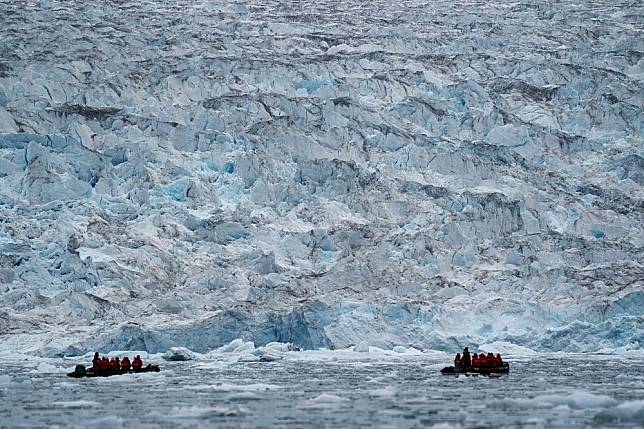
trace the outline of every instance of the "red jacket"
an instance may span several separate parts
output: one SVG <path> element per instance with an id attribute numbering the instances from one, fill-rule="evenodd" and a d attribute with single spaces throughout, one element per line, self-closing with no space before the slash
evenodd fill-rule
<path id="1" fill-rule="evenodd" d="M 120 364 L 113 358 L 112 358 L 109 363 L 109 370 L 112 371 L 119 371 L 120 369 Z"/>
<path id="2" fill-rule="evenodd" d="M 128 358 L 124 358 L 121 363 L 121 369 L 125 371 L 129 371 L 131 368 L 131 364 Z"/>
<path id="3" fill-rule="evenodd" d="M 134 358 L 134 360 L 132 362 L 132 368 L 136 370 L 141 369 L 142 367 L 142 360 L 139 358 Z"/>

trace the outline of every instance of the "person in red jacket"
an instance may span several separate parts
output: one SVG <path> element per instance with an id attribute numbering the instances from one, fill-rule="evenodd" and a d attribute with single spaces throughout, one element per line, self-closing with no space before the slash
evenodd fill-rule
<path id="1" fill-rule="evenodd" d="M 472 367 L 479 367 L 480 365 L 480 361 L 479 357 L 477 353 L 474 353 L 472 357 Z"/>
<path id="2" fill-rule="evenodd" d="M 496 364 L 498 367 L 502 367 L 503 365 L 503 361 L 501 356 L 498 352 L 496 355 Z"/>
<path id="3" fill-rule="evenodd" d="M 457 353 L 454 359 L 454 368 L 457 370 L 461 370 L 463 366 L 462 359 L 460 353 Z"/>
<path id="4" fill-rule="evenodd" d="M 489 367 L 496 367 L 496 360 L 493 354 L 491 352 L 487 354 L 487 363 Z"/>
<path id="5" fill-rule="evenodd" d="M 106 358 L 108 357 L 103 357 L 101 360 L 101 369 L 103 372 L 111 370 L 110 369 L 110 361 Z"/>
<path id="6" fill-rule="evenodd" d="M 118 360 L 118 358 L 114 358 L 114 357 L 110 359 L 110 371 L 116 372 L 120 371 L 120 363 Z"/>
<path id="7" fill-rule="evenodd" d="M 484 353 L 480 353 L 479 356 L 479 366 L 482 367 L 487 367 L 488 363 L 486 355 Z"/>
<path id="8" fill-rule="evenodd" d="M 132 364 L 132 369 L 136 371 L 141 369 L 143 364 L 141 359 L 139 355 L 138 355 L 133 359 Z"/>
<path id="9" fill-rule="evenodd" d="M 123 358 L 121 364 L 121 369 L 124 371 L 129 371 L 131 368 L 131 364 L 129 359 L 127 356 Z"/>
<path id="10" fill-rule="evenodd" d="M 91 368 L 93 372 L 100 372 L 101 370 L 101 360 L 98 352 L 95 352 L 92 362 L 92 368 Z"/>

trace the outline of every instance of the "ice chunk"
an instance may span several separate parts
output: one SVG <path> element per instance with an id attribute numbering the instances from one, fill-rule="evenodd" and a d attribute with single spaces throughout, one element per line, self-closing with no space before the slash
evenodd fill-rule
<path id="1" fill-rule="evenodd" d="M 619 403 L 614 399 L 605 395 L 598 395 L 582 392 L 576 392 L 578 393 L 566 394 L 551 394 L 538 396 L 534 398 L 534 402 L 548 404 L 555 406 L 564 405 L 574 409 L 601 408 L 613 406 Z"/>
<path id="2" fill-rule="evenodd" d="M 186 361 L 195 359 L 195 354 L 187 348 L 183 347 L 172 347 L 162 355 L 162 358 L 169 361 Z"/>
<path id="3" fill-rule="evenodd" d="M 86 400 L 79 400 L 75 401 L 64 401 L 54 402 L 53 405 L 65 408 L 85 408 L 98 406 L 99 404 L 98 402 Z"/>
<path id="4" fill-rule="evenodd" d="M 283 359 L 283 356 L 265 352 L 261 352 L 257 354 L 260 358 L 260 361 L 265 362 L 271 362 L 278 361 Z"/>
<path id="5" fill-rule="evenodd" d="M 251 353 L 250 353 L 243 355 L 238 358 L 238 362 L 242 363 L 249 362 L 259 362 L 261 361 L 261 357 Z"/>
<path id="6" fill-rule="evenodd" d="M 225 353 L 238 353 L 249 352 L 255 350 L 254 344 L 250 341 L 246 342 L 241 339 L 235 339 L 228 344 L 217 349 L 218 352 Z"/>
<path id="7" fill-rule="evenodd" d="M 180 202 L 185 201 L 188 196 L 188 192 L 190 188 L 191 184 L 189 178 L 183 177 L 163 187 L 163 191 L 174 200 Z"/>
<path id="8" fill-rule="evenodd" d="M 637 400 L 635 401 L 628 401 L 620 404 L 615 407 L 603 410 L 596 414 L 594 418 L 595 422 L 600 424 L 613 423 L 635 423 L 644 424 L 644 400 Z"/>
<path id="9" fill-rule="evenodd" d="M 88 422 L 87 427 L 90 427 L 98 429 L 119 429 L 125 427 L 125 422 L 123 418 L 119 416 L 105 416 Z"/>
<path id="10" fill-rule="evenodd" d="M 63 373 L 68 372 L 65 368 L 61 368 L 51 364 L 44 362 L 42 362 L 38 364 L 38 366 L 31 372 L 34 373 Z"/>
<path id="11" fill-rule="evenodd" d="M 278 385 L 263 383 L 241 384 L 219 383 L 221 384 L 211 384 L 195 385 L 187 386 L 186 389 L 193 390 L 204 390 L 227 391 L 241 391 L 245 392 L 266 391 L 270 391 L 282 388 Z"/>
<path id="12" fill-rule="evenodd" d="M 310 402 L 317 403 L 331 403 L 345 401 L 348 399 L 335 395 L 326 393 L 322 393 L 316 397 L 310 399 Z"/>
<path id="13" fill-rule="evenodd" d="M 261 348 L 267 351 L 280 352 L 298 351 L 297 350 L 297 349 L 294 345 L 290 343 L 272 342 L 270 342 Z"/>
<path id="14" fill-rule="evenodd" d="M 370 350 L 369 343 L 366 341 L 361 341 L 360 343 L 355 346 L 354 345 L 353 351 L 357 352 L 366 353 L 364 352 L 368 353 Z"/>
<path id="15" fill-rule="evenodd" d="M 405 347 L 401 346 L 395 346 L 392 350 L 397 353 L 406 353 L 407 349 Z"/>
<path id="16" fill-rule="evenodd" d="M 196 418 L 205 419 L 219 417 L 226 417 L 239 416 L 247 413 L 248 411 L 244 408 L 239 406 L 229 407 L 220 406 L 214 407 L 198 407 L 179 407 L 172 409 L 168 415 L 164 416 L 173 419 L 185 419 Z"/>
<path id="17" fill-rule="evenodd" d="M 396 388 L 392 386 L 387 386 L 382 388 L 376 389 L 369 391 L 369 395 L 373 396 L 382 397 L 392 397 L 396 396 L 397 392 Z"/>
<path id="18" fill-rule="evenodd" d="M 10 114 L 0 105 L 0 133 L 5 133 L 9 134 L 13 133 L 17 133 L 19 130 L 14 120 Z"/>

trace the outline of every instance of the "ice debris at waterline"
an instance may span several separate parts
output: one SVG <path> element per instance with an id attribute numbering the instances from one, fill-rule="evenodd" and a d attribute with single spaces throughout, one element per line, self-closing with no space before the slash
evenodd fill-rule
<path id="1" fill-rule="evenodd" d="M 169 361 L 185 361 L 192 360 L 196 357 L 194 353 L 188 349 L 184 347 L 172 347 L 162 355 L 162 358 Z"/>
<path id="2" fill-rule="evenodd" d="M 502 3 L 316 1 L 303 6 L 273 1 L 250 3 L 221 0 L 121 2 L 75 0 L 54 4 L 48 1 L 0 3 L 0 348 L 49 356 L 136 349 L 160 353 L 178 345 L 202 354 L 240 337 L 259 345 L 275 341 L 290 342 L 301 348 L 346 348 L 366 341 L 369 347 L 456 350 L 464 345 L 504 342 L 536 351 L 639 350 L 644 343 L 644 226 L 643 90 L 644 65 L 640 15 L 631 2 Z"/>
<path id="3" fill-rule="evenodd" d="M 609 356 L 543 352 L 538 357 L 511 359 L 512 375 L 491 380 L 484 377 L 444 377 L 434 370 L 452 356 L 442 354 L 405 355 L 373 348 L 369 353 L 340 350 L 312 350 L 284 353 L 283 361 L 268 363 L 240 363 L 235 358 L 236 353 L 215 351 L 188 362 L 164 362 L 159 373 L 128 375 L 75 381 L 63 375 L 33 374 L 30 370 L 40 362 L 48 362 L 51 366 L 70 365 L 71 359 L 31 357 L 3 360 L 3 367 L 11 370 L 11 376 L 0 376 L 0 426 L 4 427 L 125 428 L 160 427 L 189 427 L 194 428 L 231 427 L 255 428 L 296 426 L 341 428 L 365 426 L 364 422 L 375 422 L 370 426 L 392 428 L 450 427 L 461 428 L 485 427 L 586 428 L 641 428 L 644 423 L 644 403 L 641 398 L 644 375 L 641 370 L 644 361 L 641 353 L 625 356 Z M 123 406 L 120 397 L 131 402 L 129 396 L 136 396 L 136 406 Z M 213 407 L 225 408 L 231 412 L 212 412 Z M 117 423 L 108 425 L 100 423 L 108 419 Z M 459 402 L 458 410 L 454 408 L 455 397 Z"/>

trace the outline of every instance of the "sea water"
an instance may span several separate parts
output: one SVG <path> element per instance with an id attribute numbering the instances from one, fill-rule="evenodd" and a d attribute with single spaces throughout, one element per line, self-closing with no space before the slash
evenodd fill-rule
<path id="1" fill-rule="evenodd" d="M 282 361 L 242 363 L 211 357 L 185 362 L 167 362 L 157 359 L 162 372 L 99 378 L 74 379 L 64 376 L 75 362 L 63 360 L 36 363 L 32 360 L 10 362 L 0 368 L 0 427 L 60 428 L 191 428 L 214 427 L 247 428 L 276 427 L 368 427 L 409 428 L 432 427 L 548 427 L 642 427 L 644 423 L 644 361 L 640 356 L 629 357 L 562 355 L 532 356 L 510 359 L 511 373 L 497 377 L 440 375 L 440 368 L 448 363 L 445 356 L 426 355 L 391 357 L 366 354 L 301 352 L 288 354 Z"/>

